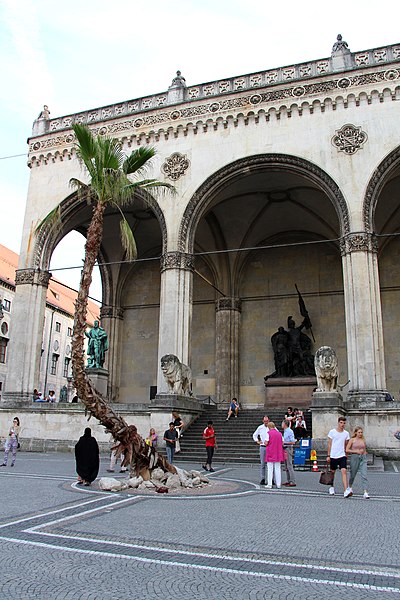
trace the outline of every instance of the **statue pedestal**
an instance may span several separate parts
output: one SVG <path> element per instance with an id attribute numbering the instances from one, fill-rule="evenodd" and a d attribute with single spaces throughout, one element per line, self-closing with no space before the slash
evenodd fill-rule
<path id="1" fill-rule="evenodd" d="M 265 408 L 286 408 L 292 406 L 301 409 L 305 409 L 309 407 L 311 403 L 312 393 L 316 385 L 316 377 L 276 377 L 270 378 L 265 381 L 266 392 L 265 397 Z"/>
<path id="2" fill-rule="evenodd" d="M 312 403 L 310 408 L 312 415 L 313 448 L 320 452 L 326 452 L 327 444 L 327 435 L 330 430 L 337 427 L 338 418 L 345 415 L 346 412 L 343 406 L 343 399 L 340 393 L 336 391 L 329 392 L 317 391 L 312 394 Z"/>
<path id="3" fill-rule="evenodd" d="M 93 387 L 105 398 L 107 398 L 107 394 L 108 382 L 109 373 L 107 369 L 99 368 L 86 368 L 86 373 Z"/>
<path id="4" fill-rule="evenodd" d="M 154 399 L 150 403 L 150 410 L 156 409 L 163 410 L 168 409 L 179 412 L 181 410 L 194 410 L 198 411 L 203 409 L 203 405 L 195 397 L 191 396 L 187 396 L 175 394 L 165 393 L 166 394 L 161 393 L 156 395 Z"/>

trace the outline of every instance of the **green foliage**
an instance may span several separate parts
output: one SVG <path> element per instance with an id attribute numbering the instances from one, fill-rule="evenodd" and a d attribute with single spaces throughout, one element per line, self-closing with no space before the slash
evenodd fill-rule
<path id="1" fill-rule="evenodd" d="M 125 217 L 123 217 L 120 222 L 120 233 L 121 241 L 122 245 L 125 250 L 127 260 L 132 261 L 137 258 L 137 249 L 136 244 L 132 230 L 130 226 Z"/>

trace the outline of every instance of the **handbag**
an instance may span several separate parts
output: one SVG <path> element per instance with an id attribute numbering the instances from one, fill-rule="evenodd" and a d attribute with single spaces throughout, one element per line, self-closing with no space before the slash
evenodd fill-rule
<path id="1" fill-rule="evenodd" d="M 21 449 L 19 448 L 21 447 L 19 442 L 18 441 L 17 448 L 17 449 Z"/>
<path id="2" fill-rule="evenodd" d="M 327 485 L 331 486 L 333 485 L 334 477 L 335 473 L 329 469 L 328 465 L 325 471 L 321 472 L 319 483 L 323 485 Z"/>

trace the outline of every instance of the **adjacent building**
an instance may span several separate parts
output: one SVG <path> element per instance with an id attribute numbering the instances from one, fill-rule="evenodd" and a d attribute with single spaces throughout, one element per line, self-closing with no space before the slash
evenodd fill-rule
<path id="1" fill-rule="evenodd" d="M 54 391 L 56 400 L 71 401 L 74 392 L 71 374 L 71 340 L 73 331 L 74 313 L 74 301 L 76 297 L 76 292 L 55 279 L 51 277 L 48 284 L 44 317 L 42 323 L 41 347 L 38 376 L 31 391 L 31 397 L 35 388 L 42 394 L 43 398 L 48 396 L 50 391 Z M 8 348 L 14 334 L 15 273 L 18 266 L 18 255 L 4 246 L 0 244 L 0 296 L 3 316 L 0 321 L 0 394 L 6 388 L 9 364 Z M 88 325 L 93 325 L 99 314 L 99 306 L 93 302 L 89 300 L 88 315 Z"/>

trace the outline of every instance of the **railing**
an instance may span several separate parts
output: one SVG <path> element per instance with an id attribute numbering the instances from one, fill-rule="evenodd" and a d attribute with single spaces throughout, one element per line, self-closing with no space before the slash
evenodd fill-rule
<path id="1" fill-rule="evenodd" d="M 174 104 L 179 105 L 191 103 L 198 100 L 220 97 L 248 90 L 257 92 L 258 88 L 276 85 L 296 80 L 302 81 L 321 76 L 339 72 L 334 67 L 332 57 L 297 64 L 218 80 L 182 88 L 182 97 L 178 102 L 175 95 L 168 91 L 153 95 L 131 100 L 49 120 L 47 132 L 51 133 L 69 129 L 75 123 L 83 123 L 88 125 L 105 122 L 114 119 L 145 112 L 170 106 Z M 400 59 L 400 44 L 358 52 L 350 53 L 350 66 L 346 67 L 345 71 L 392 63 Z M 182 109 L 175 112 L 177 118 L 186 111 Z M 393 70 L 393 78 L 397 78 L 398 74 Z M 42 133 L 32 133 L 33 137 Z"/>

